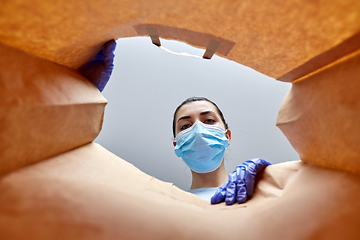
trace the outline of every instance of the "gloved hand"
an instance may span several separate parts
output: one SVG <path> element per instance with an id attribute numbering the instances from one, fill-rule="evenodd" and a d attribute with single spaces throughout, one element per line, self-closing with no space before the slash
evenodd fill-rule
<path id="1" fill-rule="evenodd" d="M 109 42 L 105 43 L 104 48 L 91 60 L 83 66 L 79 71 L 87 78 L 101 91 L 103 90 L 109 79 L 113 70 L 114 65 L 113 63 L 116 44 L 115 40 L 110 40 Z"/>
<path id="2" fill-rule="evenodd" d="M 219 187 L 214 195 L 211 199 L 211 204 L 217 204 L 225 200 L 226 205 L 233 205 L 236 201 L 239 203 L 243 203 L 247 201 L 247 198 L 252 196 L 254 190 L 255 178 L 257 174 L 263 170 L 267 166 L 272 164 L 262 159 L 256 158 L 257 159 L 248 160 L 236 167 L 236 168 L 230 175 L 229 173 L 229 178 L 223 185 Z"/>

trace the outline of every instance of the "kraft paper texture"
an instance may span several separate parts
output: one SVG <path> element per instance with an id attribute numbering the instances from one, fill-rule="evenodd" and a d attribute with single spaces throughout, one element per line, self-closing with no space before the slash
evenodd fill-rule
<path id="1" fill-rule="evenodd" d="M 101 129 L 106 100 L 92 83 L 86 79 L 77 71 L 29 54 L 0 43 L 0 51 L 2 55 L 0 59 L 0 163 L 0 175 L 19 168 L 45 159 L 93 141 Z"/>
<path id="2" fill-rule="evenodd" d="M 132 165 L 115 156 L 99 145 L 91 143 L 79 148 L 10 174 L 0 180 L 0 233 L 3 239 L 133 239 L 263 239 L 358 239 L 360 235 L 359 227 L 360 221 L 360 177 L 344 172 L 318 167 L 298 161 L 274 165 L 267 167 L 260 178 L 252 198 L 245 204 L 229 207 L 222 204 L 214 206 L 192 194 L 183 191 L 172 185 L 153 178 L 143 173 Z"/>
<path id="3" fill-rule="evenodd" d="M 252 68 L 271 77 L 279 78 L 299 67 L 297 74 L 290 74 L 282 80 L 291 81 L 308 74 L 308 66 L 301 67 L 306 62 L 350 39 L 360 31 L 360 0 L 350 0 L 317 1 L 309 0 L 265 0 L 260 2 L 251 0 L 236 1 L 228 0 L 213 0 L 207 4 L 201 1 L 149 0 L 118 1 L 112 0 L 98 1 L 94 0 L 62 1 L 24 0 L 20 1 L 3 1 L 0 5 L 0 41 L 33 54 L 72 68 L 79 68 L 96 54 L 104 43 L 111 39 L 139 36 L 134 27 L 143 24 L 162 25 L 164 29 L 186 29 L 190 34 L 178 35 L 177 40 L 187 42 L 203 48 L 208 45 L 208 39 L 203 38 L 203 43 L 190 42 L 193 33 L 198 33 L 199 37 L 206 35 L 212 36 L 235 44 L 226 56 L 221 51 L 217 54 Z M 311 65 L 320 66 L 323 59 L 314 59 Z M 355 41 L 355 50 L 360 48 L 359 41 Z M 331 59 L 337 53 L 332 53 L 324 59 Z M 165 32 L 164 37 L 170 37 Z"/>
<path id="4" fill-rule="evenodd" d="M 302 160 L 316 164 L 321 166 L 335 168 L 360 174 L 360 121 L 360 51 L 359 51 L 317 72 L 294 83 L 290 89 L 283 102 L 280 109 L 277 121 L 277 125 L 283 132 L 299 155 Z"/>
<path id="5" fill-rule="evenodd" d="M 0 239 L 112 239 L 348 239 L 360 239 L 360 154 L 359 149 L 360 77 L 360 0 L 315 1 L 311 0 L 277 0 L 251 1 L 214 0 L 208 3 L 201 1 L 149 0 L 117 1 L 113 0 L 95 1 L 18 0 L 0 2 Z M 92 58 L 108 40 L 136 36 L 146 36 L 157 44 L 164 38 L 178 40 L 206 50 L 205 58 L 215 54 L 248 66 L 271 77 L 293 84 L 280 109 L 277 124 L 303 160 L 268 166 L 260 176 L 253 196 L 246 204 L 229 206 L 222 204 L 213 206 L 198 197 L 143 173 L 135 167 L 92 142 L 101 130 L 106 101 L 98 90 L 76 70 Z"/>

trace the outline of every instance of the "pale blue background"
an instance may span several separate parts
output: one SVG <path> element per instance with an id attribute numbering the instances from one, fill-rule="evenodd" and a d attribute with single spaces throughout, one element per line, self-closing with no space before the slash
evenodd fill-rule
<path id="1" fill-rule="evenodd" d="M 191 177 L 190 169 L 174 153 L 172 141 L 172 119 L 175 108 L 185 99 L 192 96 L 204 96 L 214 101 L 220 107 L 232 132 L 232 138 L 231 145 L 225 155 L 226 168 L 229 173 L 245 160 L 259 157 L 275 163 L 291 160 L 298 160 L 299 156 L 293 149 L 283 134 L 275 125 L 279 107 L 291 84 L 277 81 L 235 62 L 216 56 L 209 60 L 173 55 L 159 48 L 152 44 L 150 38 L 144 37 L 118 39 L 115 60 L 115 68 L 111 78 L 103 93 L 109 102 L 106 108 L 103 129 L 95 141 L 120 157 L 133 164 L 146 173 L 164 181 L 172 182 L 177 186 L 185 190 L 190 187 Z M 202 56 L 205 51 L 182 43 L 161 39 L 162 45 L 175 52 L 185 52 L 196 55 Z"/>

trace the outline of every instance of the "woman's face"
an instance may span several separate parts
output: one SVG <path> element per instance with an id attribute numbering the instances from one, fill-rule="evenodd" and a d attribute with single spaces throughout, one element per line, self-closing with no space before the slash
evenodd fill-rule
<path id="1" fill-rule="evenodd" d="M 207 101 L 195 101 L 186 104 L 181 107 L 178 111 L 175 117 L 175 136 L 182 131 L 190 127 L 198 120 L 205 124 L 214 125 L 219 126 L 225 129 L 225 126 L 221 119 L 220 115 L 219 115 L 215 106 L 211 103 Z M 225 135 L 229 140 L 229 144 L 231 137 L 231 133 L 228 129 Z"/>

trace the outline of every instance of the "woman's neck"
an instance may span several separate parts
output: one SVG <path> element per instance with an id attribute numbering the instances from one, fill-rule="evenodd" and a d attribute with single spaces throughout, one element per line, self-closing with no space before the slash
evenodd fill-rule
<path id="1" fill-rule="evenodd" d="M 227 174 L 225 170 L 224 162 L 223 160 L 219 168 L 212 172 L 206 173 L 197 173 L 192 171 L 192 180 L 191 189 L 203 188 L 218 187 L 220 186 L 228 180 L 228 178 Z"/>

